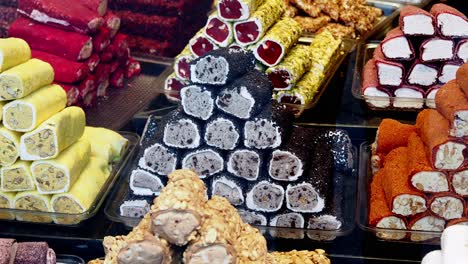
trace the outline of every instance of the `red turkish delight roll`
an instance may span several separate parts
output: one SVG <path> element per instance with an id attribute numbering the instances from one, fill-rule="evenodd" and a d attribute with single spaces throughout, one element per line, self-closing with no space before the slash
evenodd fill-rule
<path id="1" fill-rule="evenodd" d="M 435 101 L 435 97 L 437 93 L 441 86 L 442 85 L 438 84 L 431 87 L 427 90 L 425 95 L 426 101 L 426 106 L 430 108 L 436 108 Z"/>
<path id="2" fill-rule="evenodd" d="M 121 24 L 121 20 L 119 16 L 110 11 L 109 11 L 105 14 L 104 19 L 105 20 L 104 25 L 110 30 L 111 34 L 111 38 L 113 38 L 118 32 L 120 28 Z"/>
<path id="3" fill-rule="evenodd" d="M 424 100 L 425 92 L 421 87 L 404 84 L 394 90 L 394 95 L 393 106 L 397 108 L 406 108 L 419 109 L 423 108 L 424 104 Z"/>
<path id="4" fill-rule="evenodd" d="M 97 97 L 97 92 L 96 90 L 88 93 L 82 97 L 82 103 L 83 107 L 88 108 L 90 108 L 96 105 L 98 96 Z"/>
<path id="5" fill-rule="evenodd" d="M 191 53 L 198 57 L 202 56 L 207 53 L 218 48 L 218 46 L 213 42 L 206 37 L 203 33 L 203 29 L 197 33 L 189 42 L 189 46 Z"/>
<path id="6" fill-rule="evenodd" d="M 426 149 L 422 140 L 416 133 L 412 133 L 408 140 L 408 154 L 410 174 L 411 175 L 410 182 L 412 186 L 418 190 L 426 193 L 430 193 L 445 192 L 449 191 L 449 185 L 447 175 L 443 172 L 433 170 L 428 159 Z"/>
<path id="7" fill-rule="evenodd" d="M 387 60 L 379 47 L 374 50 L 374 57 L 377 70 L 379 85 L 382 86 L 400 86 L 404 79 L 405 70 L 403 64 Z"/>
<path id="8" fill-rule="evenodd" d="M 89 75 L 87 78 L 78 84 L 77 85 L 80 97 L 83 98 L 83 96 L 91 92 L 92 91 L 96 90 L 96 77 L 92 75 Z"/>
<path id="9" fill-rule="evenodd" d="M 427 87 L 436 84 L 438 75 L 439 75 L 439 71 L 437 67 L 429 64 L 424 63 L 418 59 L 414 62 L 409 71 L 407 75 L 407 80 L 408 84 Z"/>
<path id="10" fill-rule="evenodd" d="M 437 110 L 440 113 L 449 121 L 451 126 L 450 135 L 456 137 L 468 137 L 468 100 L 455 80 L 452 80 L 446 84 L 441 87 L 436 96 L 435 99 Z"/>
<path id="11" fill-rule="evenodd" d="M 225 47 L 229 46 L 232 42 L 234 37 L 232 25 L 228 22 L 222 20 L 218 18 L 216 13 L 209 17 L 207 23 L 205 27 L 205 33 L 206 37 L 216 44 L 221 47 Z"/>
<path id="12" fill-rule="evenodd" d="M 379 47 L 382 51 L 386 58 L 390 60 L 411 60 L 415 57 L 415 53 L 412 45 L 408 38 L 404 34 L 399 28 L 395 28 L 387 33 L 386 37 L 381 43 Z"/>
<path id="13" fill-rule="evenodd" d="M 94 54 L 84 62 L 88 67 L 90 71 L 90 72 L 94 72 L 95 69 L 99 64 L 101 60 L 99 55 L 98 54 Z"/>
<path id="14" fill-rule="evenodd" d="M 415 216 L 411 218 L 408 226 L 410 230 L 419 231 L 423 231 L 442 232 L 444 229 L 446 223 L 445 220 L 438 217 L 432 215 L 428 212 Z M 423 233 L 413 232 L 410 237 L 411 241 L 415 241 L 416 242 L 421 241 L 425 241 L 439 237 L 437 235 L 425 234 Z"/>
<path id="15" fill-rule="evenodd" d="M 451 182 L 453 189 L 457 194 L 466 198 L 468 197 L 468 169 L 463 169 L 463 170 L 456 172 L 452 173 L 451 178 Z"/>
<path id="16" fill-rule="evenodd" d="M 121 66 L 121 64 L 119 60 L 115 60 L 111 62 L 110 65 L 110 72 L 113 73 Z"/>
<path id="17" fill-rule="evenodd" d="M 439 75 L 438 79 L 440 84 L 441 83 L 443 84 L 447 83 L 452 80 L 456 79 L 456 73 L 460 67 L 462 63 L 458 62 L 454 62 L 450 61 L 452 62 L 447 62 L 442 65 Z"/>
<path id="18" fill-rule="evenodd" d="M 79 2 L 91 10 L 96 12 L 101 16 L 102 16 L 106 13 L 108 4 L 108 0 L 79 0 Z"/>
<path id="19" fill-rule="evenodd" d="M 132 57 L 127 61 L 126 65 L 125 74 L 125 78 L 127 78 L 129 79 L 140 74 L 141 72 L 141 68 L 140 64 L 137 60 Z"/>
<path id="20" fill-rule="evenodd" d="M 362 81 L 363 79 L 362 88 L 362 93 L 365 98 L 366 102 L 375 107 L 380 108 L 385 108 L 391 106 L 391 99 L 390 101 L 391 94 L 387 91 L 379 87 L 379 83 L 377 70 L 374 59 L 370 59 L 366 64 L 363 71 Z"/>
<path id="21" fill-rule="evenodd" d="M 180 101 L 180 95 L 179 93 L 181 89 L 187 85 L 188 85 L 188 81 L 181 79 L 179 79 L 173 72 L 165 81 L 164 90 L 167 92 L 165 93 L 167 98 L 173 101 Z"/>
<path id="22" fill-rule="evenodd" d="M 2 6 L 0 4 L 0 21 L 8 23 L 11 23 L 18 17 L 16 8 L 12 7 L 8 7 Z"/>
<path id="23" fill-rule="evenodd" d="M 86 34 L 91 32 L 95 32 L 99 27 L 101 27 L 104 21 L 102 17 L 96 12 L 94 12 L 83 5 L 71 4 L 67 1 L 59 0 L 20 0 L 18 4 L 18 12 L 35 20 L 42 23 L 48 24 L 68 30 Z"/>
<path id="24" fill-rule="evenodd" d="M 110 68 L 111 70 L 110 64 L 99 64 L 95 72 L 96 82 L 97 96 L 100 97 L 105 96 L 107 93 L 107 89 L 109 85 L 110 72 Z"/>
<path id="25" fill-rule="evenodd" d="M 77 85 L 75 84 L 70 84 L 60 83 L 56 83 L 58 84 L 64 89 L 67 94 L 67 106 L 71 106 L 76 104 L 80 98 L 79 90 Z"/>
<path id="26" fill-rule="evenodd" d="M 50 64 L 54 70 L 55 73 L 54 78 L 55 81 L 65 83 L 73 83 L 82 80 L 90 73 L 89 66 L 85 63 L 76 62 L 68 60 L 58 56 L 39 51 L 32 50 L 32 57 L 46 62 Z"/>
<path id="27" fill-rule="evenodd" d="M 217 3 L 217 7 L 218 13 L 221 18 L 226 21 L 240 21 L 248 19 L 254 12 L 265 0 L 218 0 Z"/>
<path id="28" fill-rule="evenodd" d="M 405 35 L 412 36 L 434 36 L 436 32 L 435 31 L 435 20 L 433 16 L 428 12 L 420 8 L 411 5 L 407 5 L 401 9 L 400 14 L 399 24 L 401 29 Z"/>
<path id="29" fill-rule="evenodd" d="M 72 32 L 62 30 L 54 27 L 41 24 L 27 18 L 20 17 L 10 26 L 9 33 L 10 37 L 15 37 L 23 39 L 30 45 L 31 49 L 37 50 L 60 56 L 73 61 L 78 61 L 86 59 L 90 57 L 93 49 L 92 40 L 90 36 L 88 36 Z"/>
<path id="30" fill-rule="evenodd" d="M 110 30 L 106 27 L 100 27 L 96 35 L 93 36 L 93 52 L 96 53 L 101 53 L 107 47 L 108 47 L 111 41 L 111 34 Z"/>
<path id="31" fill-rule="evenodd" d="M 434 37 L 436 38 L 431 38 L 424 41 L 421 46 L 420 57 L 421 61 L 425 62 L 442 61 L 452 60 L 454 56 L 454 42 L 451 40 Z"/>
<path id="32" fill-rule="evenodd" d="M 432 167 L 439 170 L 457 170 L 461 168 L 465 161 L 464 153 L 466 150 L 466 145 L 450 138 L 449 132 L 450 128 L 449 121 L 443 117 L 440 113 L 435 110 L 429 109 L 425 109 L 419 113 L 416 121 L 416 125 L 420 132 L 421 137 L 426 146 L 428 154 Z"/>
<path id="33" fill-rule="evenodd" d="M 444 193 L 436 194 L 431 199 L 429 203 L 431 212 L 436 215 L 446 220 L 450 220 L 460 218 L 463 216 L 465 208 L 465 202 L 463 198 L 459 196 L 449 192 Z"/>
<path id="34" fill-rule="evenodd" d="M 454 8 L 444 4 L 436 4 L 431 8 L 430 13 L 435 17 L 437 29 L 442 36 L 449 37 L 468 37 L 468 21 L 466 16 L 462 13 Z"/>
<path id="35" fill-rule="evenodd" d="M 110 86 L 119 89 L 124 88 L 125 74 L 125 69 L 121 67 L 122 68 L 119 68 L 114 72 L 111 74 L 109 81 Z"/>
<path id="36" fill-rule="evenodd" d="M 135 51 L 139 51 L 145 53 L 157 56 L 169 56 L 167 57 L 173 56 L 173 48 L 171 43 L 167 41 L 158 41 L 138 36 L 132 35 L 128 35 L 128 44 L 131 50 Z"/>
<path id="37" fill-rule="evenodd" d="M 461 60 L 466 63 L 467 61 L 468 63 L 468 39 L 462 39 L 458 44 L 456 48 L 455 54 L 457 58 Z"/>

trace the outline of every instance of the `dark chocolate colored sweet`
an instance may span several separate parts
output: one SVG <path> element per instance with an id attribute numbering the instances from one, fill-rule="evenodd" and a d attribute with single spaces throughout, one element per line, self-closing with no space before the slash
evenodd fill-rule
<path id="1" fill-rule="evenodd" d="M 229 119 L 226 115 L 217 115 L 207 122 L 205 129 L 204 139 L 207 145 L 220 149 L 225 150 L 232 150 L 236 148 L 239 143 L 240 136 L 241 132 L 239 128 L 239 124 L 234 120 Z"/>
<path id="2" fill-rule="evenodd" d="M 195 171 L 201 178 L 205 178 L 209 176 L 213 175 L 222 171 L 224 167 L 224 160 L 221 154 L 217 150 L 207 148 L 203 148 L 192 152 L 188 152 L 183 159 L 182 164 L 182 168 L 187 169 L 191 169 Z"/>
<path id="3" fill-rule="evenodd" d="M 284 199 L 285 192 L 282 186 L 266 181 L 261 181 L 253 186 L 247 195 L 246 204 L 249 209 L 261 212 L 275 212 L 281 209 Z"/>

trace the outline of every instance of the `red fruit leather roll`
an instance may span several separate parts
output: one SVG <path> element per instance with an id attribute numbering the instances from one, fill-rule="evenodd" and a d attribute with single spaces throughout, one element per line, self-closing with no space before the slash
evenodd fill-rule
<path id="1" fill-rule="evenodd" d="M 93 37 L 93 53 L 100 53 L 103 51 L 110 45 L 111 41 L 111 33 L 109 29 L 105 27 L 101 27 L 98 31 Z"/>
<path id="2" fill-rule="evenodd" d="M 432 215 L 428 212 L 417 215 L 413 217 L 409 220 L 409 224 L 408 226 L 410 230 L 417 231 L 422 231 L 443 232 L 446 222 L 445 220 L 438 217 Z M 409 240 L 417 242 L 420 241 L 425 241 L 439 237 L 438 235 L 429 234 L 425 233 L 417 232 L 412 232 Z"/>
<path id="3" fill-rule="evenodd" d="M 368 217 L 369 225 L 377 228 L 396 229 L 406 229 L 406 222 L 404 218 L 393 214 L 389 208 L 387 204 L 384 191 L 382 187 L 382 182 L 383 170 L 382 170 L 374 176 L 370 188 L 369 216 Z M 399 240 L 406 237 L 406 232 L 380 232 L 376 235 L 383 239 Z"/>
<path id="4" fill-rule="evenodd" d="M 395 28 L 389 31 L 383 41 L 381 42 L 380 47 L 383 53 L 387 59 L 392 60 L 401 60 L 406 61 L 414 59 L 415 53 L 412 45 L 410 41 L 399 28 Z"/>
<path id="5" fill-rule="evenodd" d="M 73 84 L 57 83 L 58 84 L 66 91 L 67 95 L 67 106 L 77 105 L 76 104 L 80 98 L 79 89 L 77 85 Z"/>
<path id="6" fill-rule="evenodd" d="M 450 181 L 452 186 L 455 193 L 466 198 L 468 197 L 468 168 L 465 168 L 461 170 L 453 173 L 452 173 L 450 177 Z"/>
<path id="7" fill-rule="evenodd" d="M 414 190 L 410 184 L 409 166 L 408 149 L 405 147 L 401 147 L 391 151 L 385 158 L 382 180 L 382 186 L 384 190 L 387 203 L 392 212 L 392 213 L 403 216 L 411 216 L 427 211 L 425 196 L 422 193 Z"/>
<path id="8" fill-rule="evenodd" d="M 437 37 L 427 39 L 421 44 L 420 49 L 420 60 L 424 62 L 431 62 L 448 61 L 453 59 L 454 55 L 454 51 L 455 45 L 454 41 L 448 39 L 444 39 Z"/>
<path id="9" fill-rule="evenodd" d="M 7 23 L 11 23 L 18 17 L 16 9 L 17 8 L 11 7 L 0 6 L 0 21 L 6 22 Z"/>
<path id="10" fill-rule="evenodd" d="M 118 68 L 115 72 L 114 71 L 111 75 L 109 82 L 111 87 L 117 88 L 120 89 L 124 88 L 125 74 L 125 69 L 121 67 L 122 68 Z"/>
<path id="11" fill-rule="evenodd" d="M 442 218 L 446 220 L 450 220 L 457 219 L 462 217 L 465 211 L 465 202 L 463 197 L 457 195 L 450 192 L 440 193 L 435 195 L 430 199 L 429 204 L 430 211 L 435 215 Z"/>
<path id="12" fill-rule="evenodd" d="M 456 80 L 461 89 L 464 93 L 467 98 L 468 96 L 468 63 L 465 63 L 459 68 L 456 74 Z"/>
<path id="13" fill-rule="evenodd" d="M 10 36 L 24 39 L 29 44 L 32 49 L 41 51 L 56 55 L 73 61 L 85 60 L 91 56 L 93 48 L 92 39 L 91 37 L 73 32 L 65 31 L 54 27 L 41 24 L 27 18 L 21 17 L 11 24 L 9 31 Z"/>
<path id="14" fill-rule="evenodd" d="M 91 32 L 95 32 L 103 24 L 104 20 L 98 13 L 93 11 L 82 5 L 76 4 L 70 4 L 70 2 L 61 0 L 19 0 L 18 12 L 36 21 L 62 28 L 68 30 L 86 34 Z"/>
<path id="15" fill-rule="evenodd" d="M 128 44 L 128 36 L 124 34 L 120 33 L 118 33 L 113 39 L 111 43 L 112 47 L 112 52 L 114 52 L 116 57 L 119 58 L 125 57 L 126 58 L 129 45 Z"/>
<path id="16" fill-rule="evenodd" d="M 435 97 L 438 91 L 442 85 L 438 84 L 436 84 L 428 89 L 425 94 L 426 102 L 426 106 L 430 108 L 436 108 L 435 101 Z"/>
<path id="17" fill-rule="evenodd" d="M 362 80 L 363 80 L 362 87 L 362 93 L 365 97 L 366 102 L 367 102 L 374 107 L 381 108 L 388 108 L 391 104 L 391 98 L 390 100 L 391 94 L 387 90 L 383 89 L 379 86 L 378 74 L 376 66 L 374 59 L 370 59 L 366 64 L 363 71 Z"/>
<path id="18" fill-rule="evenodd" d="M 450 129 L 449 121 L 443 117 L 440 113 L 432 109 L 425 109 L 419 113 L 416 121 L 416 125 L 419 129 L 421 138 L 426 146 L 429 159 L 433 168 L 439 170 L 459 170 L 463 166 L 465 161 L 464 152 L 466 149 L 466 145 L 457 141 L 450 137 L 449 133 Z"/>
<path id="19" fill-rule="evenodd" d="M 377 48 L 374 51 L 374 58 L 376 66 L 379 84 L 381 86 L 400 86 L 404 79 L 405 74 L 405 70 L 404 65 L 400 63 L 387 60 L 381 49 Z"/>
<path id="20" fill-rule="evenodd" d="M 40 51 L 32 50 L 32 57 L 39 59 L 46 62 L 50 64 L 54 70 L 55 74 L 54 80 L 57 82 L 68 83 L 73 83 L 82 80 L 90 73 L 89 66 L 85 63 L 76 62 L 65 59 L 61 57 Z"/>
<path id="21" fill-rule="evenodd" d="M 125 77 L 129 79 L 135 76 L 138 76 L 141 72 L 141 67 L 139 62 L 132 57 L 127 61 L 126 66 L 125 73 Z"/>
<path id="22" fill-rule="evenodd" d="M 77 85 L 80 97 L 83 98 L 83 96 L 87 94 L 92 91 L 96 90 L 96 80 L 95 76 L 91 75 L 89 75 L 86 79 L 79 83 Z"/>
<path id="23" fill-rule="evenodd" d="M 98 99 L 97 93 L 97 89 L 86 94 L 82 97 L 82 104 L 84 108 L 90 108 L 96 105 L 97 103 L 97 97 Z"/>
<path id="24" fill-rule="evenodd" d="M 422 140 L 417 133 L 412 133 L 408 140 L 408 153 L 410 177 L 410 183 L 413 187 L 422 192 L 429 193 L 445 192 L 449 191 L 449 185 L 447 175 L 443 172 L 433 170 L 428 159 L 426 149 Z"/>
<path id="25" fill-rule="evenodd" d="M 457 219 L 452 220 L 447 223 L 447 227 L 459 224 L 466 225 L 468 225 L 468 217 L 465 216 L 465 217 Z"/>
<path id="26" fill-rule="evenodd" d="M 173 54 L 172 48 L 172 44 L 167 41 L 163 41 L 163 42 L 145 38 L 140 36 L 128 35 L 128 43 L 130 50 L 150 54 L 150 55 L 161 56 L 171 57 Z"/>
<path id="27" fill-rule="evenodd" d="M 407 5 L 402 8 L 400 12 L 399 24 L 401 29 L 405 35 L 412 36 L 434 36 L 436 32 L 435 31 L 435 20 L 433 16 L 428 12 L 420 8 L 411 5 Z"/>
<path id="28" fill-rule="evenodd" d="M 407 83 L 413 85 L 418 86 L 422 86 L 426 87 L 435 85 L 437 83 L 437 79 L 439 75 L 439 69 L 434 65 L 428 64 L 423 62 L 419 59 L 416 59 L 407 74 Z"/>
<path id="29" fill-rule="evenodd" d="M 108 0 L 79 0 L 79 2 L 91 10 L 98 13 L 101 17 L 102 16 L 106 13 L 108 4 Z"/>
<path id="30" fill-rule="evenodd" d="M 99 55 L 98 54 L 94 54 L 84 62 L 87 64 L 90 71 L 90 72 L 94 72 L 95 69 L 99 64 L 101 60 Z"/>
<path id="31" fill-rule="evenodd" d="M 100 97 L 105 96 L 107 93 L 107 89 L 109 85 L 110 72 L 111 68 L 110 64 L 100 64 L 96 69 L 95 74 L 96 80 L 97 96 Z"/>
<path id="32" fill-rule="evenodd" d="M 466 16 L 462 13 L 454 8 L 444 4 L 436 4 L 431 8 L 430 13 L 435 17 L 437 30 L 438 30 L 439 34 L 446 37 L 450 37 L 454 38 L 459 37 L 468 37 L 468 21 Z"/>
<path id="33" fill-rule="evenodd" d="M 424 105 L 425 90 L 418 86 L 405 84 L 403 84 L 394 90 L 394 96 L 393 105 L 395 108 L 418 109 L 422 109 Z"/>
<path id="34" fill-rule="evenodd" d="M 120 28 L 121 24 L 121 20 L 119 16 L 110 11 L 109 11 L 105 14 L 104 19 L 105 20 L 104 25 L 110 30 L 111 34 L 111 38 L 113 38 L 118 32 Z"/>
<path id="35" fill-rule="evenodd" d="M 468 39 L 464 39 L 460 41 L 459 41 L 455 50 L 456 50 L 456 57 L 461 60 L 465 63 L 468 62 Z"/>
<path id="36" fill-rule="evenodd" d="M 454 137 L 468 137 L 468 100 L 455 80 L 452 80 L 446 84 L 441 87 L 436 96 L 435 99 L 437 111 L 445 117 L 450 123 L 451 128 L 450 135 Z"/>

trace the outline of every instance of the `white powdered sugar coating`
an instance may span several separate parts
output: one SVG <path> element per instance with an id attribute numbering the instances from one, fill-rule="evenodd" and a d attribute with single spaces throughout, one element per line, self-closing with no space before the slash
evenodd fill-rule
<path id="1" fill-rule="evenodd" d="M 430 16 L 423 14 L 414 14 L 416 15 L 411 15 L 403 17 L 404 26 L 402 29 L 403 32 L 408 35 L 426 35 L 430 36 L 434 35 L 435 31 L 432 18 Z"/>
<path id="2" fill-rule="evenodd" d="M 385 41 L 382 45 L 382 51 L 387 58 L 392 59 L 397 59 L 401 58 L 408 59 L 413 56 L 413 52 L 411 49 L 410 44 L 407 38 L 405 37 L 398 37 Z"/>
<path id="3" fill-rule="evenodd" d="M 182 148 L 188 148 L 190 149 L 197 148 L 200 144 L 201 137 L 199 133 L 197 125 L 193 121 L 189 119 L 181 119 L 169 124 L 164 128 L 164 136 L 163 140 L 166 145 L 171 147 Z M 179 126 L 178 134 L 174 134 L 173 129 L 177 128 Z M 186 126 L 182 131 L 181 126 Z M 184 143 L 181 145 L 180 139 Z M 190 131 L 186 129 L 192 129 Z M 174 142 L 178 140 L 179 142 Z"/>
<path id="4" fill-rule="evenodd" d="M 418 64 L 413 67 L 413 68 L 408 78 L 408 82 L 411 84 L 416 85 L 420 85 L 427 86 L 431 85 L 435 83 L 437 79 L 438 73 L 437 69 L 430 67 L 427 66 L 423 64 Z"/>
<path id="5" fill-rule="evenodd" d="M 459 16 L 447 13 L 443 13 L 441 14 L 440 14 L 436 17 L 437 23 L 438 28 L 440 29 L 441 33 L 443 36 L 452 37 L 467 37 L 468 35 L 468 21 L 465 19 Z"/>
<path id="6" fill-rule="evenodd" d="M 192 85 L 182 88 L 180 93 L 181 99 L 181 104 L 183 107 L 185 113 L 191 116 L 202 119 L 202 120 L 206 120 L 210 118 L 214 110 L 214 102 L 211 91 L 203 89 L 201 86 Z"/>
<path id="7" fill-rule="evenodd" d="M 453 57 L 454 42 L 452 40 L 438 39 L 432 39 L 422 45 L 422 59 L 423 61 L 446 60 L 452 59 Z"/>
<path id="8" fill-rule="evenodd" d="M 175 154 L 169 151 L 169 149 L 162 145 L 157 143 L 145 149 L 143 156 L 139 161 L 138 164 L 139 167 L 156 173 L 160 175 L 167 175 L 172 172 L 176 169 L 177 162 L 177 158 Z M 156 164 L 158 166 L 152 166 Z"/>
<path id="9" fill-rule="evenodd" d="M 209 55 L 198 61 L 194 65 L 190 65 L 190 73 L 191 81 L 195 83 L 199 83 L 217 85 L 222 85 L 226 84 L 228 76 L 230 69 L 229 64 L 225 58 L 221 57 L 217 57 Z M 216 70 L 207 70 L 212 67 L 216 68 Z"/>

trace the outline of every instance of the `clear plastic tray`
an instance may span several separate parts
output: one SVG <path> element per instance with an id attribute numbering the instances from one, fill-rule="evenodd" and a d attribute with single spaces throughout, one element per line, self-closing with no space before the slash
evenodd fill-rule
<path id="1" fill-rule="evenodd" d="M 81 258 L 77 256 L 69 255 L 57 255 L 57 264 L 85 264 L 85 261 Z"/>
<path id="2" fill-rule="evenodd" d="M 114 165 L 111 174 L 101 189 L 100 193 L 96 198 L 89 210 L 83 213 L 76 214 L 72 214 L 48 212 L 31 211 L 27 210 L 11 209 L 0 209 L 0 219 L 3 221 L 16 221 L 25 222 L 46 224 L 66 226 L 77 226 L 82 222 L 94 216 L 98 212 L 106 197 L 116 181 L 122 173 L 125 166 L 134 152 L 139 142 L 139 136 L 133 133 L 121 132 L 121 135 L 128 139 L 128 144 L 120 161 Z M 16 219 L 23 219 L 21 220 L 13 220 Z"/>
<path id="3" fill-rule="evenodd" d="M 300 229 L 298 228 L 287 228 L 263 226 L 256 226 L 266 235 L 272 238 L 284 238 L 289 237 L 293 239 L 300 239 L 308 237 L 313 240 L 318 241 L 332 241 L 338 237 L 350 234 L 354 228 L 355 224 L 356 213 L 355 209 L 357 196 L 357 173 L 358 161 L 357 148 L 353 148 L 354 165 L 352 170 L 344 176 L 345 180 L 344 185 L 344 208 L 342 208 L 343 216 L 343 224 L 341 228 L 337 230 Z M 104 211 L 107 217 L 112 221 L 124 224 L 127 228 L 131 228 L 137 225 L 142 220 L 138 218 L 124 217 L 120 215 L 120 206 L 129 193 L 129 178 L 133 167 L 133 163 L 137 162 L 136 154 L 132 161 L 128 163 L 123 172 L 124 177 L 121 178 L 112 192 L 109 198 Z"/>
<path id="4" fill-rule="evenodd" d="M 344 264 L 402 264 L 400 263 L 412 264 L 410 263 L 420 264 L 420 261 L 408 260 L 398 260 L 381 258 L 363 257 L 359 256 L 355 256 L 339 255 L 331 254 L 327 256 L 331 259 L 331 263 Z"/>
<path id="5" fill-rule="evenodd" d="M 370 166 L 371 150 L 371 143 L 367 142 L 361 144 L 360 149 L 359 176 L 358 188 L 359 192 L 358 197 L 357 212 L 357 221 L 358 225 L 362 230 L 374 234 L 379 240 L 388 241 L 395 241 L 419 244 L 440 244 L 440 237 L 443 232 L 423 231 L 403 230 L 371 227 L 368 223 L 369 193 L 368 191 L 373 177 Z M 421 241 L 415 241 L 411 239 L 416 238 Z"/>
<path id="6" fill-rule="evenodd" d="M 368 105 L 369 109 L 377 111 L 420 111 L 424 107 L 431 107 L 435 106 L 435 100 L 422 98 L 424 99 L 407 98 L 399 97 L 400 98 L 392 97 L 386 97 L 366 96 L 362 94 L 362 79 L 363 69 L 366 63 L 373 57 L 373 53 L 375 49 L 379 45 L 380 41 L 374 41 L 367 43 L 359 44 L 357 50 L 357 54 L 355 67 L 352 86 L 352 93 L 355 98 L 362 100 Z M 393 103 L 397 99 L 401 104 L 409 103 L 413 104 L 416 103 L 420 103 L 424 106 L 421 108 L 405 108 L 395 107 Z M 390 100 L 390 106 L 386 107 L 376 107 L 375 104 L 384 104 Z"/>
<path id="7" fill-rule="evenodd" d="M 385 0 L 388 2 L 396 3 L 404 5 L 413 5 L 422 8 L 426 6 L 434 0 Z"/>

